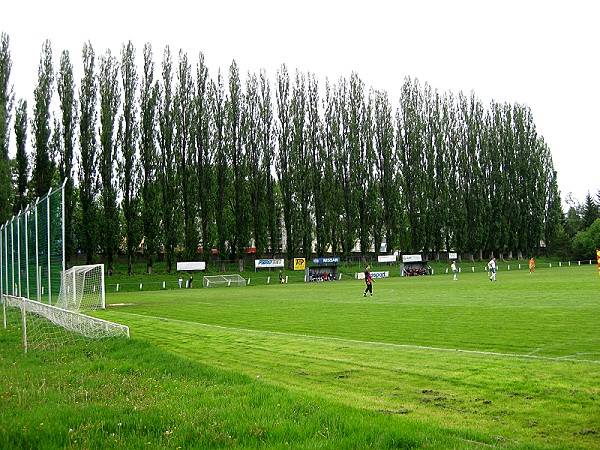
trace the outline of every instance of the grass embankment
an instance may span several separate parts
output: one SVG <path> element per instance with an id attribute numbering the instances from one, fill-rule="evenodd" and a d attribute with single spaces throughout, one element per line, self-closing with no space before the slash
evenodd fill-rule
<path id="1" fill-rule="evenodd" d="M 447 445 L 469 448 L 468 440 L 480 438 L 476 433 L 457 433 L 439 426 L 407 420 L 398 421 L 391 415 L 356 408 L 273 385 L 264 379 L 245 375 L 183 358 L 139 338 L 99 342 L 67 348 L 59 352 L 22 354 L 17 326 L 1 334 L 0 448 L 13 449 L 106 448 L 140 449 L 155 448 L 332 448 L 443 448 Z"/>

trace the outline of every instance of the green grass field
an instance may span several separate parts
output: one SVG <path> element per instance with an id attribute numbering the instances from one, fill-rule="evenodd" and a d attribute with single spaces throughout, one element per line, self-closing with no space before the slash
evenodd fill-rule
<path id="1" fill-rule="evenodd" d="M 21 353 L 18 324 L 0 334 L 2 395 L 0 399 L 0 448 L 287 448 L 600 448 L 600 281 L 595 266 L 588 266 L 538 269 L 532 276 L 525 270 L 499 271 L 497 282 L 490 282 L 484 271 L 462 273 L 457 282 L 444 272 L 430 277 L 390 278 L 375 281 L 373 298 L 363 298 L 364 283 L 348 278 L 340 282 L 279 284 L 111 293 L 107 295 L 108 308 L 94 315 L 130 326 L 131 339 L 93 343 L 54 353 Z"/>

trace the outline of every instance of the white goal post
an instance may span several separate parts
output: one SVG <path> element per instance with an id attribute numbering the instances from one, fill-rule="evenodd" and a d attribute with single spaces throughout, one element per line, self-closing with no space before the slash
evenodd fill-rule
<path id="1" fill-rule="evenodd" d="M 245 286 L 247 281 L 243 277 L 238 274 L 232 274 L 230 275 L 225 275 L 203 276 L 203 287 L 234 286 Z"/>
<path id="2" fill-rule="evenodd" d="M 83 310 L 106 309 L 105 297 L 104 264 L 95 264 L 93 265 L 86 265 L 76 266 L 64 271 L 61 276 L 61 283 L 59 296 L 56 306 L 66 309 L 76 311 Z"/>

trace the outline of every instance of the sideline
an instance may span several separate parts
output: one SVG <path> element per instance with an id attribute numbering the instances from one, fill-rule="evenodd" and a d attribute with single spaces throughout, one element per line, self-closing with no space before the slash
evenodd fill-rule
<path id="1" fill-rule="evenodd" d="M 299 338 L 338 342 L 408 349 L 427 350 L 441 352 L 452 352 L 488 356 L 492 356 L 519 359 L 527 359 L 558 362 L 570 362 L 600 364 L 600 360 L 579 359 L 574 355 L 555 357 L 547 357 L 530 354 L 521 354 L 471 350 L 446 348 L 405 344 L 401 344 L 371 341 L 364 341 L 351 339 L 290 333 L 273 331 L 255 330 L 195 322 L 140 314 L 121 311 L 119 312 L 122 314 L 163 321 L 164 322 L 173 322 L 209 328 L 254 334 L 275 335 Z M 541 349 L 536 349 L 533 353 Z"/>

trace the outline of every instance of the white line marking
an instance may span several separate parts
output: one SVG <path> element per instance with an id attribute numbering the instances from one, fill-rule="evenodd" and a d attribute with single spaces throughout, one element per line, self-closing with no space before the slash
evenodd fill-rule
<path id="1" fill-rule="evenodd" d="M 441 352 L 451 352 L 512 358 L 560 362 L 574 362 L 600 364 L 600 360 L 576 359 L 570 356 L 550 357 L 537 356 L 529 354 L 502 353 L 498 352 L 456 349 L 416 345 L 357 340 L 351 339 L 300 334 L 273 331 L 255 330 L 195 322 L 169 318 L 132 313 L 123 311 L 121 314 L 126 314 L 134 316 L 170 322 L 175 322 L 185 324 L 217 329 L 248 333 L 285 336 L 291 337 L 329 341 L 378 346 L 411 349 L 436 351 Z"/>

